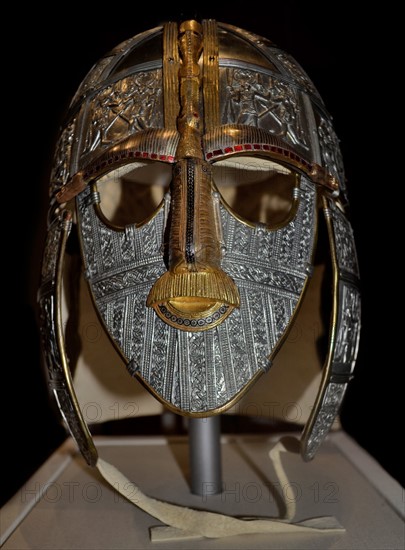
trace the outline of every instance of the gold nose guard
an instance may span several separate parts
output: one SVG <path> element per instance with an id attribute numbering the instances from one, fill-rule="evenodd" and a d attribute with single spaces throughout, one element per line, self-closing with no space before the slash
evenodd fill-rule
<path id="1" fill-rule="evenodd" d="M 203 158 L 200 127 L 199 98 L 201 83 L 200 69 L 198 63 L 203 48 L 202 27 L 195 21 L 186 21 L 180 25 L 178 41 L 181 60 L 179 72 L 180 111 L 177 121 L 177 127 L 181 137 L 178 145 L 171 189 L 171 204 L 168 255 L 168 271 L 155 282 L 147 298 L 147 305 L 154 308 L 157 314 L 167 323 L 181 330 L 194 331 L 206 330 L 220 324 L 240 303 L 239 292 L 234 282 L 220 267 L 221 251 L 217 220 L 214 209 L 211 167 Z"/>

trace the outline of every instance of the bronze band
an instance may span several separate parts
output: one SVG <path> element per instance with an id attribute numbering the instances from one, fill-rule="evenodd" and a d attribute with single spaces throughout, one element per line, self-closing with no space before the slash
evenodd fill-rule
<path id="1" fill-rule="evenodd" d="M 204 109 L 204 114 L 205 132 L 211 131 L 220 125 L 219 90 L 219 51 L 217 27 L 216 21 L 212 20 L 203 20 L 204 47 L 203 54 L 203 87 Z"/>
<path id="2" fill-rule="evenodd" d="M 176 130 L 177 126 L 177 119 L 180 108 L 179 101 L 179 82 L 178 77 L 180 65 L 180 59 L 177 39 L 178 31 L 178 27 L 176 23 L 170 22 L 165 24 L 163 34 L 163 84 L 164 106 L 164 120 L 165 128 L 171 130 Z"/>

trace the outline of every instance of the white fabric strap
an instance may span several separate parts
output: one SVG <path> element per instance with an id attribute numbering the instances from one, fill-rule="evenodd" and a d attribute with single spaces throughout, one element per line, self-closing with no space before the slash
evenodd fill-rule
<path id="1" fill-rule="evenodd" d="M 202 537 L 217 538 L 242 534 L 279 533 L 294 533 L 315 532 L 324 533 L 341 532 L 345 530 L 335 518 L 326 516 L 309 519 L 298 523 L 292 523 L 296 511 L 294 502 L 287 502 L 285 518 L 237 518 L 217 513 L 195 510 L 179 505 L 171 504 L 149 497 L 141 492 L 139 488 L 132 483 L 117 469 L 107 462 L 99 458 L 97 464 L 97 468 L 106 481 L 116 490 L 136 506 L 166 525 L 151 528 L 151 542 L 198 538 Z M 281 486 L 288 484 L 288 478 L 282 465 L 280 453 L 287 451 L 282 442 L 278 442 L 270 451 L 269 455 Z"/>

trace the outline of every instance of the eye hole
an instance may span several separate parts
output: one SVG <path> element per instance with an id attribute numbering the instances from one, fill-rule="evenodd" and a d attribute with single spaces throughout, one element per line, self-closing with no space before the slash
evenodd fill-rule
<path id="1" fill-rule="evenodd" d="M 296 199 L 294 199 L 294 189 L 298 184 L 298 178 L 296 174 L 287 168 L 270 160 L 254 157 L 245 156 L 219 161 L 213 165 L 213 175 L 214 181 L 223 199 L 234 213 L 244 220 L 253 224 L 261 223 L 267 225 L 270 229 L 283 225 L 289 221 L 294 214 L 296 205 Z"/>
<path id="2" fill-rule="evenodd" d="M 96 186 L 100 196 L 100 204 L 95 207 L 100 218 L 107 224 L 116 228 L 120 229 L 133 224 L 139 225 L 148 220 L 161 203 L 170 183 L 172 176 L 172 167 L 166 163 L 137 162 L 114 170 L 98 180 Z"/>

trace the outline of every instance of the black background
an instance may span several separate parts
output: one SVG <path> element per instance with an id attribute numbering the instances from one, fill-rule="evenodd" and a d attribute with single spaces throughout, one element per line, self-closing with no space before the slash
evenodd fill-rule
<path id="1" fill-rule="evenodd" d="M 362 280 L 363 306 L 363 329 L 356 375 L 349 389 L 342 413 L 343 427 L 379 461 L 390 474 L 404 482 L 399 446 L 404 397 L 399 374 L 404 360 L 388 351 L 398 349 L 398 341 L 393 338 L 393 318 L 388 305 L 396 305 L 400 284 L 396 258 L 382 242 L 391 239 L 392 217 L 399 212 L 394 193 L 400 174 L 385 152 L 386 142 L 391 144 L 390 131 L 395 125 L 395 101 L 384 81 L 384 67 L 380 56 L 383 49 L 376 30 L 386 24 L 380 12 L 352 13 L 349 5 L 334 4 L 323 12 L 306 2 L 284 1 L 280 3 L 266 3 L 266 14 L 261 12 L 259 2 L 234 3 L 212 9 L 184 10 L 174 8 L 141 10 L 138 3 L 127 3 L 99 9 L 90 19 L 74 9 L 56 14 L 24 11 L 24 24 L 18 16 L 9 22 L 15 27 L 14 38 L 5 49 L 12 69 L 7 73 L 3 109 L 8 122 L 3 138 L 11 145 L 3 149 L 3 164 L 12 170 L 3 177 L 2 211 L 7 222 L 3 238 L 3 272 L 6 278 L 3 317 L 6 321 L 2 370 L 2 443 L 3 476 L 2 501 L 7 500 L 63 439 L 64 433 L 49 403 L 40 355 L 37 321 L 36 296 L 44 237 L 49 173 L 53 150 L 62 118 L 77 87 L 94 62 L 121 41 L 168 20 L 193 17 L 214 18 L 246 29 L 270 39 L 293 55 L 310 75 L 334 118 L 335 129 L 340 137 L 351 199 L 351 213 L 358 249 Z"/>

